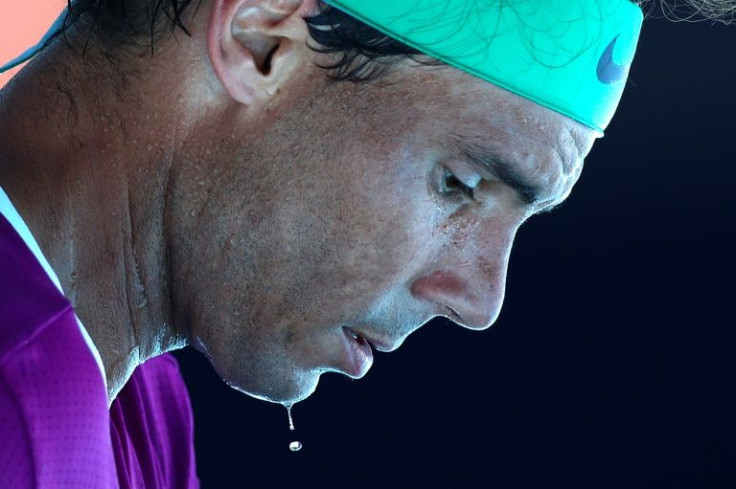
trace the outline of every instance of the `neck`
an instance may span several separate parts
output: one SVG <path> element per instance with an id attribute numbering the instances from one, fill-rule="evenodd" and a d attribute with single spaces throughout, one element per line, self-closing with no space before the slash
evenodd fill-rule
<path id="1" fill-rule="evenodd" d="M 112 402 L 137 366 L 152 357 L 186 345 L 185 335 L 172 326 L 167 249 L 167 191 L 172 162 L 177 149 L 170 131 L 163 135 L 142 121 L 123 116 L 125 103 L 118 87 L 96 80 L 74 79 L 70 76 L 72 60 L 64 60 L 65 53 L 45 53 L 59 61 L 53 64 L 38 62 L 27 67 L 0 94 L 0 182 L 24 218 L 61 282 L 63 288 L 100 353 L 108 380 L 108 403 Z M 174 127 L 177 115 L 170 110 L 171 122 L 156 120 L 155 127 Z M 153 106 L 146 112 L 154 119 L 159 115 Z M 57 43 L 48 49 L 65 49 Z"/>

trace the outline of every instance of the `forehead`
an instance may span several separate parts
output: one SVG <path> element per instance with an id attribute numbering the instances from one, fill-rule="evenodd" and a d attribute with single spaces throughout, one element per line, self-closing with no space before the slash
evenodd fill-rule
<path id="1" fill-rule="evenodd" d="M 440 114 L 480 129 L 486 127 L 489 137 L 506 137 L 507 142 L 519 137 L 555 147 L 573 145 L 585 155 L 599 135 L 588 127 L 562 114 L 472 75 L 452 67 L 428 67 L 415 62 L 408 62 L 388 77 L 387 86 L 402 86 L 402 98 L 408 95 L 407 102 L 416 103 L 420 100 L 430 116 Z"/>

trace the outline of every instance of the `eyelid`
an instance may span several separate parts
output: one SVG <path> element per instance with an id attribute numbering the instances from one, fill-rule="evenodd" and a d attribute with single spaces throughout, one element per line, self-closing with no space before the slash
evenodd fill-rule
<path id="1" fill-rule="evenodd" d="M 467 179 L 463 177 L 456 174 L 456 178 L 462 182 L 467 186 L 471 188 L 476 189 L 480 183 L 482 179 L 479 175 L 474 175 L 471 179 L 465 180 Z"/>
<path id="2" fill-rule="evenodd" d="M 467 183 L 459 177 L 450 169 L 443 165 L 441 168 L 442 173 L 441 177 L 440 190 L 441 194 L 450 196 L 454 199 L 459 198 L 475 201 L 475 192 L 480 181 L 480 180 L 472 179 L 475 183 Z M 452 189 L 447 185 L 449 179 L 451 179 L 455 182 Z"/>
<path id="3" fill-rule="evenodd" d="M 464 167 L 466 165 L 452 165 L 452 167 L 448 166 L 445 166 L 446 170 L 453 174 L 458 180 L 468 187 L 473 189 L 477 188 L 480 183 L 484 178 L 476 172 Z"/>

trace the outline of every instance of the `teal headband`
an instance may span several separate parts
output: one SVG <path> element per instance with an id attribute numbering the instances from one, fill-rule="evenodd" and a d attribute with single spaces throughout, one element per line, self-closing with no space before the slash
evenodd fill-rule
<path id="1" fill-rule="evenodd" d="M 643 19 L 642 10 L 630 0 L 323 0 L 328 4 L 371 26 L 379 31 L 428 55 L 576 120 L 602 134 L 612 118 L 621 98 L 635 51 Z"/>

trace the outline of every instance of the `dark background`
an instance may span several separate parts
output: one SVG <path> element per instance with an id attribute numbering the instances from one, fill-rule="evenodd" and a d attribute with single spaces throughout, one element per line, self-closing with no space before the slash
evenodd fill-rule
<path id="1" fill-rule="evenodd" d="M 645 24 L 639 50 L 621 106 L 604 139 L 597 142 L 571 199 L 554 213 L 537 217 L 521 229 L 512 257 L 504 310 L 497 324 L 483 333 L 468 331 L 437 319 L 412 336 L 397 353 L 377 355 L 374 368 L 358 383 L 334 374 L 324 376 L 315 395 L 294 407 L 296 436 L 289 434 L 284 407 L 251 399 L 225 386 L 201 355 L 190 349 L 176 353 L 191 392 L 195 415 L 198 470 L 203 488 L 251 487 L 402 488 L 412 487 L 736 488 L 735 430 L 736 344 L 734 301 L 736 186 L 733 112 L 736 107 L 736 26 L 680 23 L 650 18 Z M 301 453 L 291 453 L 286 446 L 295 436 L 305 444 Z"/>

